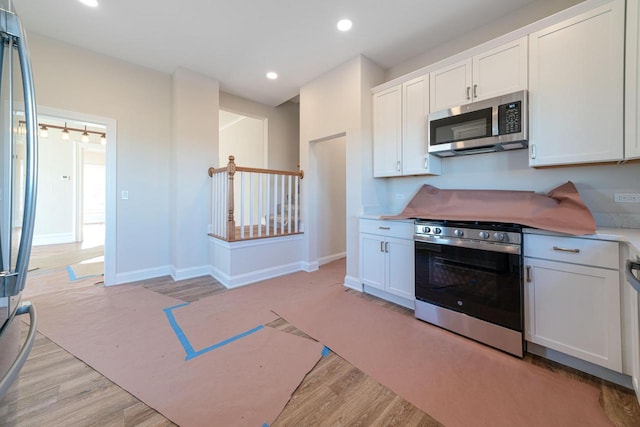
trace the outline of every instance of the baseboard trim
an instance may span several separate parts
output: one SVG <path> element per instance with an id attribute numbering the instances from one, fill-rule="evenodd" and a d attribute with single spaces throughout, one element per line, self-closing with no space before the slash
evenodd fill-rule
<path id="1" fill-rule="evenodd" d="M 310 272 L 317 271 L 319 268 L 319 263 L 320 262 L 317 261 L 313 262 L 302 262 L 301 265 L 301 269 L 306 272 Z"/>
<path id="2" fill-rule="evenodd" d="M 363 285 L 363 292 L 367 293 L 380 298 L 402 306 L 411 310 L 415 310 L 415 300 L 409 299 L 386 292 L 370 286 Z"/>
<path id="3" fill-rule="evenodd" d="M 171 268 L 171 277 L 176 281 L 189 279 L 204 276 L 210 275 L 211 270 L 209 266 L 205 265 L 206 266 L 190 267 L 191 268 L 176 269 L 173 265 Z"/>
<path id="4" fill-rule="evenodd" d="M 318 265 L 321 266 L 328 263 L 332 262 L 336 260 L 341 259 L 346 257 L 346 252 L 340 252 L 342 253 L 333 254 L 328 256 L 322 257 L 318 259 Z"/>
<path id="5" fill-rule="evenodd" d="M 118 285 L 165 276 L 172 276 L 172 266 L 166 265 L 168 266 L 163 266 L 149 269 L 145 269 L 122 273 L 116 273 L 116 279 L 114 285 Z"/>
<path id="6" fill-rule="evenodd" d="M 214 267 L 210 267 L 209 274 L 227 288 L 230 289 L 247 285 L 257 282 L 292 273 L 303 270 L 300 262 L 293 263 L 265 269 L 255 271 L 238 275 L 232 276 L 226 274 Z"/>
<path id="7" fill-rule="evenodd" d="M 363 292 L 363 286 L 358 277 L 349 276 L 347 275 L 344 280 L 344 286 L 357 291 L 362 292 Z"/>

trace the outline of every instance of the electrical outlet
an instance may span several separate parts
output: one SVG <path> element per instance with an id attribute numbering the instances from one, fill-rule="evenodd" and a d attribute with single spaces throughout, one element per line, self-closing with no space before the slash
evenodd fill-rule
<path id="1" fill-rule="evenodd" d="M 640 193 L 615 193 L 614 197 L 614 201 L 617 203 L 640 203 Z"/>
<path id="2" fill-rule="evenodd" d="M 127 190 L 123 190 L 121 193 L 121 199 L 124 200 L 128 200 L 129 196 L 128 192 Z"/>

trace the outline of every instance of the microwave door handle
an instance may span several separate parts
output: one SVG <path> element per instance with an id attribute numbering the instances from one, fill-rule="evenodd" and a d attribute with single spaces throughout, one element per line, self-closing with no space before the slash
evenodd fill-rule
<path id="1" fill-rule="evenodd" d="M 492 136 L 499 136 L 499 107 L 495 105 L 492 109 Z"/>

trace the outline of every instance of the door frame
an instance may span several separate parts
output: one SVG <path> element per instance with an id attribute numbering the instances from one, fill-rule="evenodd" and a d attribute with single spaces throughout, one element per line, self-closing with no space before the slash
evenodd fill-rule
<path id="1" fill-rule="evenodd" d="M 117 159 L 117 121 L 111 118 L 65 110 L 57 108 L 38 105 L 37 110 L 38 114 L 55 117 L 64 120 L 95 123 L 106 127 L 105 168 L 105 233 L 104 256 L 104 282 L 105 286 L 116 285 L 117 264 L 116 266 L 116 249 L 117 241 L 116 237 L 117 205 L 116 189 L 117 177 L 117 167 L 116 163 Z"/>

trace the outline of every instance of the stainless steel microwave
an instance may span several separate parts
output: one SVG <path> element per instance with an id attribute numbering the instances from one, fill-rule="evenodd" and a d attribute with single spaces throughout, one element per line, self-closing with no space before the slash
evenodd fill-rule
<path id="1" fill-rule="evenodd" d="M 524 90 L 505 95 L 463 105 L 432 113 L 428 117 L 427 133 L 429 153 L 442 157 L 527 148 L 528 144 L 528 93 Z"/>

